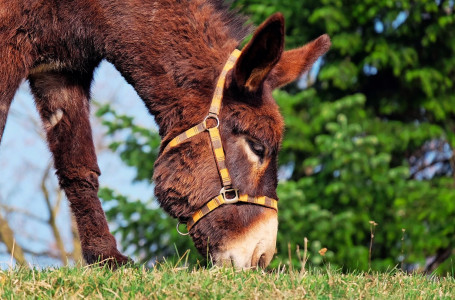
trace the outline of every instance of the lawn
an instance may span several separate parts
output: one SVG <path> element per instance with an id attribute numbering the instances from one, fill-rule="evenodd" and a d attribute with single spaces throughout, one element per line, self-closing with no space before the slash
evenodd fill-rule
<path id="1" fill-rule="evenodd" d="M 384 273 L 365 273 L 355 272 L 346 274 L 328 267 L 303 272 L 288 270 L 284 267 L 267 271 L 255 270 L 237 270 L 230 268 L 175 267 L 169 263 L 163 263 L 150 270 L 143 267 L 124 268 L 114 271 L 101 268 L 79 267 L 50 268 L 41 270 L 24 268 L 4 270 L 0 270 L 0 299 L 8 299 L 41 298 L 39 299 L 56 298 L 156 299 L 302 299 L 362 299 L 453 299 L 455 295 L 455 279 L 451 277 L 435 277 L 416 274 L 410 275 L 397 270 Z"/>

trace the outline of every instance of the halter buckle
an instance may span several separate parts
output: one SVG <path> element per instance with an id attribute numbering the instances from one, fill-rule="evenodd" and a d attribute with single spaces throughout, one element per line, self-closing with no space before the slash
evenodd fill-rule
<path id="1" fill-rule="evenodd" d="M 238 190 L 233 188 L 226 189 L 224 186 L 220 191 L 220 193 L 222 196 L 226 204 L 232 204 L 238 202 L 239 200 Z M 236 195 L 232 198 L 227 198 L 226 192 L 227 193 L 233 193 Z"/>
<path id="2" fill-rule="evenodd" d="M 205 129 L 209 129 L 206 122 L 208 119 L 212 119 L 216 120 L 217 123 L 215 127 L 212 128 L 218 128 L 220 124 L 220 123 L 219 119 L 217 115 L 213 113 L 210 113 L 204 118 L 203 123 Z"/>

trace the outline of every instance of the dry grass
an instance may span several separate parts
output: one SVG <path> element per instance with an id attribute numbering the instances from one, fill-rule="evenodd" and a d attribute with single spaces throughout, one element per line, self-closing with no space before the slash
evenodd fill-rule
<path id="1" fill-rule="evenodd" d="M 59 298 L 136 299 L 281 299 L 344 299 L 348 298 L 361 299 L 453 299 L 455 292 L 455 281 L 454 277 L 440 278 L 431 278 L 420 275 L 408 275 L 398 271 L 386 273 L 357 273 L 344 274 L 330 268 L 302 272 L 296 271 L 288 271 L 284 267 L 267 272 L 254 270 L 235 270 L 231 268 L 197 268 L 175 267 L 169 264 L 162 264 L 151 270 L 142 267 L 134 268 L 124 268 L 113 272 L 100 268 L 73 268 L 69 267 L 42 270 L 20 269 L 0 271 L 0 299 L 49 298 Z"/>

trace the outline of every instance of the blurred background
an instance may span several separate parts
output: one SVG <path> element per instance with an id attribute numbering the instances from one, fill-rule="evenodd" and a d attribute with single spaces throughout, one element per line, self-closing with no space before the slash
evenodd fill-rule
<path id="1" fill-rule="evenodd" d="M 319 1 L 241 0 L 232 5 L 250 17 L 256 26 L 277 10 L 286 17 L 286 49 L 296 48 L 326 32 L 332 37 L 332 49 L 315 66 L 296 83 L 274 93 L 286 122 L 286 131 L 279 159 L 280 164 L 278 193 L 280 202 L 277 254 L 270 267 L 286 264 L 300 266 L 305 237 L 307 238 L 308 264 L 315 267 L 329 264 L 345 270 L 389 270 L 395 267 L 405 270 L 454 274 L 455 261 L 455 20 L 453 0 L 405 1 L 383 0 L 365 1 L 328 0 Z M 190 262 L 202 261 L 189 237 L 179 236 L 175 229 L 176 222 L 161 210 L 153 196 L 152 172 L 160 141 L 155 124 L 139 98 L 112 65 L 103 62 L 97 71 L 93 87 L 92 123 L 102 176 L 100 194 L 107 217 L 123 251 L 138 261 L 151 265 L 164 257 L 174 259 L 190 248 Z M 80 261 L 80 247 L 65 197 L 58 187 L 39 121 L 28 87 L 25 82 L 16 95 L 0 149 L 0 267 L 5 268 L 17 262 L 41 267 L 70 264 Z"/>

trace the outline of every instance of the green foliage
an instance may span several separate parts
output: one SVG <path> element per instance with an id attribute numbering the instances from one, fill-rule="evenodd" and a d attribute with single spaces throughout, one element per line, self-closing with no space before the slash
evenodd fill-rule
<path id="1" fill-rule="evenodd" d="M 332 39 L 333 46 L 320 63 L 316 79 L 311 77 L 304 85 L 309 87 L 302 91 L 296 84 L 274 94 L 286 121 L 286 132 L 279 160 L 282 170 L 292 174 L 279 184 L 280 228 L 278 238 L 278 258 L 275 265 L 288 260 L 288 243 L 293 253 L 298 243 L 301 247 L 305 236 L 309 238 L 310 263 L 314 265 L 329 263 L 348 269 L 358 268 L 364 270 L 369 268 L 370 220 L 377 223 L 372 255 L 372 269 L 384 270 L 402 262 L 406 265 L 418 264 L 422 267 L 427 257 L 442 249 L 455 247 L 455 228 L 451 222 L 455 217 L 455 196 L 454 181 L 449 172 L 418 181 L 411 172 L 413 157 L 426 158 L 423 146 L 430 141 L 447 140 L 453 152 L 455 145 L 455 56 L 454 1 L 401 1 L 383 0 L 358 2 L 338 0 L 309 1 L 243 0 L 236 2 L 236 6 L 251 15 L 253 23 L 258 24 L 275 11 L 280 11 L 286 16 L 286 44 L 288 48 L 298 47 L 324 33 L 328 33 Z M 118 115 L 107 107 L 100 114 L 107 113 L 111 117 L 105 123 L 111 136 L 127 129 L 126 143 L 117 138 L 112 146 L 127 164 L 138 169 L 137 180 L 147 180 L 151 177 L 159 143 L 157 134 L 136 126 L 129 117 Z M 139 220 L 132 222 L 125 221 L 121 231 L 124 237 L 137 235 L 133 231 L 142 226 L 142 231 L 162 225 L 160 234 L 171 237 L 162 239 L 154 234 L 146 249 L 151 252 L 140 257 L 149 257 L 168 254 L 173 242 L 183 251 L 187 244 L 173 238 L 175 221 L 168 221 L 164 215 L 152 207 L 152 212 L 144 213 L 151 207 L 134 201 L 131 207 L 128 199 L 106 192 L 102 199 L 118 199 L 107 215 L 112 219 L 119 215 L 128 220 L 124 212 L 139 207 L 142 213 Z M 323 258 L 316 252 L 324 246 L 329 249 Z M 122 240 L 125 246 L 145 237 Z M 453 263 L 445 263 L 446 270 L 453 269 Z M 155 247 L 154 241 L 169 242 Z M 425 173 L 435 165 L 421 170 Z M 440 164 L 450 164 L 447 160 Z"/>
<path id="2" fill-rule="evenodd" d="M 136 167 L 141 166 L 137 170 L 135 180 L 151 180 L 154 168 L 154 163 L 158 155 L 160 142 L 160 138 L 157 132 L 137 125 L 133 122 L 133 118 L 129 116 L 119 114 L 111 108 L 109 104 L 105 104 L 97 110 L 96 116 L 103 118 L 102 124 L 107 128 L 107 135 L 112 136 L 115 140 L 109 144 L 109 148 L 113 151 L 118 153 L 123 161 L 129 166 Z"/>
<path id="3" fill-rule="evenodd" d="M 139 200 L 132 200 L 116 193 L 112 190 L 108 188 L 102 188 L 99 193 L 99 197 L 105 201 L 106 211 L 106 215 L 109 220 L 115 224 L 113 228 L 113 233 L 118 236 L 127 253 L 132 253 L 141 261 L 150 264 L 152 264 L 165 258 L 173 257 L 177 254 L 183 255 L 185 251 L 189 249 L 193 253 L 198 253 L 189 237 L 179 235 L 175 228 L 177 222 L 171 218 L 151 200 L 146 203 Z M 193 254 L 191 262 L 196 263 L 196 259 Z"/>
<path id="4" fill-rule="evenodd" d="M 424 141 L 434 134 L 439 135 L 442 131 L 425 126 L 426 130 L 422 132 L 409 125 L 400 124 L 400 135 L 409 137 L 398 141 L 387 129 L 387 125 L 382 124 L 383 134 L 369 134 L 378 125 L 370 119 L 364 107 L 365 97 L 360 94 L 351 95 L 334 102 L 318 102 L 318 98 L 310 89 L 292 96 L 282 91 L 275 92 L 275 98 L 282 109 L 287 129 L 281 156 L 284 163 L 292 163 L 294 180 L 281 182 L 278 191 L 280 199 L 280 228 L 278 238 L 279 253 L 282 261 L 286 261 L 288 242 L 294 250 L 297 244 L 302 245 L 304 237 L 308 237 L 311 245 L 317 244 L 309 262 L 318 265 L 326 262 L 347 268 L 368 269 L 368 247 L 370 239 L 370 220 L 378 223 L 374 241 L 372 268 L 386 269 L 400 262 L 402 247 L 404 247 L 407 262 L 423 262 L 426 256 L 433 254 L 441 247 L 449 247 L 453 239 L 455 228 L 447 223 L 447 219 L 455 214 L 454 207 L 455 192 L 453 188 L 453 178 L 436 179 L 430 182 L 410 180 L 409 167 L 405 160 L 400 164 L 392 164 L 393 152 L 402 147 L 406 150 L 412 141 Z M 323 247 L 329 248 L 324 260 L 316 252 Z M 402 228 L 406 228 L 406 240 L 401 245 Z M 394 122 L 392 131 L 397 128 Z"/>
<path id="5" fill-rule="evenodd" d="M 393 208 L 396 212 L 397 225 L 406 228 L 406 242 L 405 246 L 407 250 L 407 261 L 421 261 L 426 257 L 433 256 L 438 249 L 450 248 L 453 247 L 453 238 L 455 235 L 455 228 L 451 221 L 455 214 L 455 190 L 452 178 L 440 178 L 429 181 L 410 182 L 407 190 L 397 196 L 393 204 Z M 440 270 L 450 270 L 454 268 L 453 261 L 449 261 L 447 265 Z"/>

